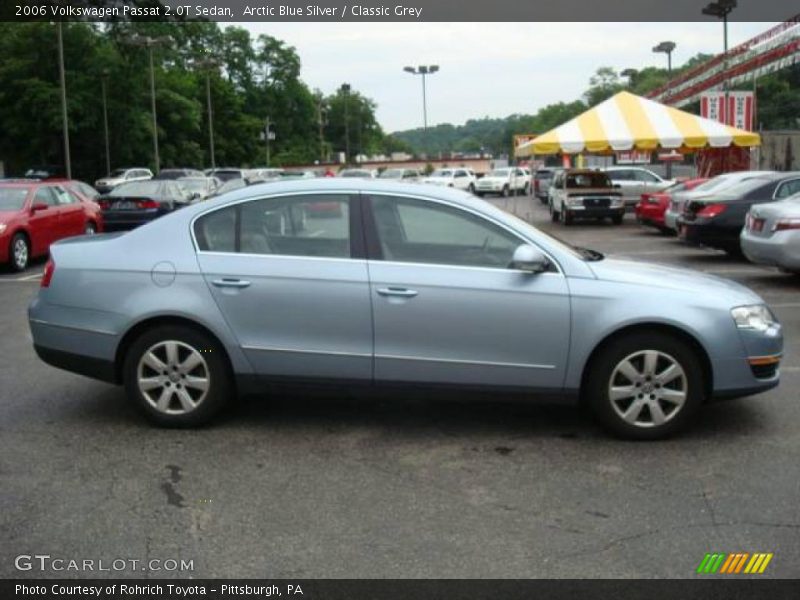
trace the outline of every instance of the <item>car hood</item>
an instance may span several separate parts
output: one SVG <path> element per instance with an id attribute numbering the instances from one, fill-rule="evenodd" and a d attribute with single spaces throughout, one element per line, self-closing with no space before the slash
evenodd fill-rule
<path id="1" fill-rule="evenodd" d="M 683 268 L 677 268 L 629 260 L 613 259 L 606 259 L 588 264 L 598 279 L 653 288 L 676 290 L 707 299 L 712 294 L 731 307 L 742 305 L 763 303 L 762 299 L 754 292 L 748 288 L 731 280 Z"/>
<path id="2" fill-rule="evenodd" d="M 5 223 L 17 218 L 25 211 L 0 211 L 0 223 Z"/>
<path id="3" fill-rule="evenodd" d="M 581 196 L 589 194 L 595 195 L 599 194 L 621 196 L 623 192 L 617 188 L 574 188 L 564 190 L 568 196 Z"/>

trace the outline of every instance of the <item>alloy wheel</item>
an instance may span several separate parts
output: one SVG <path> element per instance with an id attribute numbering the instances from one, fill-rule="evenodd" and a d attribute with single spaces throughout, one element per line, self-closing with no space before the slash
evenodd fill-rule
<path id="1" fill-rule="evenodd" d="M 614 411 L 625 421 L 631 425 L 643 428 L 658 427 L 672 420 L 683 408 L 688 396 L 688 381 L 684 369 L 676 359 L 666 353 L 656 350 L 643 350 L 629 355 L 619 362 L 612 372 L 608 385 L 608 398 Z"/>
<path id="2" fill-rule="evenodd" d="M 15 267 L 19 270 L 23 270 L 27 265 L 29 257 L 28 246 L 24 238 L 18 236 L 14 241 L 12 251 Z"/>
<path id="3" fill-rule="evenodd" d="M 168 340 L 156 343 L 144 352 L 138 364 L 136 381 L 139 390 L 147 402 L 160 413 L 172 415 L 182 415 L 192 412 L 206 399 L 211 383 L 210 369 L 201 352 L 186 343 L 174 340 Z"/>

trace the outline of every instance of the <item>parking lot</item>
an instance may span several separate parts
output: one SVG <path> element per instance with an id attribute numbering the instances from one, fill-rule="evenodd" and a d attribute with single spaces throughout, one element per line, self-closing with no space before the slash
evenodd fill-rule
<path id="1" fill-rule="evenodd" d="M 705 406 L 695 427 L 675 440 L 651 443 L 622 442 L 608 437 L 576 408 L 495 401 L 491 396 L 435 402 L 431 399 L 286 392 L 267 398 L 247 398 L 212 427 L 187 431 L 153 429 L 126 401 L 122 389 L 50 368 L 34 357 L 25 316 L 43 267 L 39 261 L 22 274 L 0 274 L 0 508 L 0 574 L 4 577 L 58 577 L 66 573 L 15 570 L 14 556 L 39 553 L 67 559 L 193 560 L 193 572 L 122 571 L 82 575 L 322 578 L 691 577 L 707 552 L 774 552 L 774 557 L 763 577 L 800 577 L 800 402 L 800 278 L 694 247 L 636 225 L 629 213 L 622 227 L 604 223 L 553 224 L 539 201 L 524 197 L 492 200 L 501 207 L 569 241 L 618 257 L 675 265 L 733 279 L 758 291 L 783 322 L 786 341 L 781 387 L 759 396 Z"/>

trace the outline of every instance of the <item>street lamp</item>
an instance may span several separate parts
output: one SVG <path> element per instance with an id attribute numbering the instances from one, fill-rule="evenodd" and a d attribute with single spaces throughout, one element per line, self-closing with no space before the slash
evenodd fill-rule
<path id="1" fill-rule="evenodd" d="M 424 135 L 426 150 L 426 154 L 428 151 L 427 120 L 426 80 L 426 76 L 431 75 L 439 71 L 439 65 L 433 65 L 425 66 L 423 65 L 416 67 L 407 66 L 403 68 L 404 71 L 413 75 L 420 75 L 422 80 L 423 106 L 423 115 Z"/>
<path id="2" fill-rule="evenodd" d="M 662 41 L 651 50 L 655 53 L 665 53 L 667 57 L 668 74 L 667 87 L 664 100 L 666 102 L 670 93 L 670 84 L 672 77 L 672 60 L 671 56 L 676 47 L 675 43 L 671 41 Z M 667 179 L 671 179 L 672 175 L 672 162 L 667 162 L 666 167 L 666 175 Z"/>
<path id="3" fill-rule="evenodd" d="M 350 148 L 349 125 L 349 115 L 348 102 L 351 89 L 350 84 L 344 83 L 340 89 L 344 96 L 345 129 L 346 159 L 346 163 L 349 163 L 350 157 Z"/>
<path id="4" fill-rule="evenodd" d="M 62 22 L 58 20 L 57 25 L 58 54 L 61 102 L 62 114 L 62 126 L 63 136 L 64 154 L 66 173 L 68 179 L 72 179 L 71 170 L 71 163 L 68 120 L 65 75 L 63 41 Z"/>
<path id="5" fill-rule="evenodd" d="M 103 109 L 104 135 L 105 145 L 106 173 L 111 174 L 111 169 L 110 148 L 107 104 L 107 84 L 110 74 L 109 69 L 103 69 L 100 74 L 101 76 L 102 103 Z"/>
<path id="6" fill-rule="evenodd" d="M 324 105 L 324 97 L 320 92 L 317 97 L 317 116 L 319 132 L 320 156 L 320 163 L 326 162 L 326 157 L 324 137 L 324 127 L 328 124 L 327 113 L 327 109 Z"/>
<path id="7" fill-rule="evenodd" d="M 728 16 L 737 5 L 737 0 L 719 0 L 709 3 L 706 7 L 702 9 L 702 14 L 715 17 L 723 21 L 724 50 L 723 59 L 723 68 L 724 76 L 723 81 L 724 99 L 723 122 L 728 125 L 728 79 L 727 75 L 728 65 L 728 32 L 727 28 L 728 22 Z"/>
<path id="8" fill-rule="evenodd" d="M 152 127 L 154 151 L 155 168 L 156 174 L 160 168 L 160 163 L 158 139 L 157 118 L 155 87 L 154 69 L 153 48 L 160 45 L 165 45 L 171 41 L 168 36 L 160 36 L 156 37 L 142 36 L 138 34 L 124 40 L 124 43 L 135 46 L 147 48 L 149 56 L 152 120 Z"/>
<path id="9" fill-rule="evenodd" d="M 210 161 L 212 170 L 216 168 L 215 155 L 214 128 L 213 127 L 213 114 L 211 98 L 211 87 L 210 82 L 211 76 L 211 72 L 219 66 L 219 62 L 211 57 L 195 60 L 195 65 L 202 70 L 204 70 L 206 75 L 206 92 L 210 151 Z"/>
<path id="10" fill-rule="evenodd" d="M 638 73 L 638 70 L 631 68 L 627 68 L 621 71 L 620 75 L 628 78 L 629 82 L 629 86 L 632 86 L 634 80 Z"/>

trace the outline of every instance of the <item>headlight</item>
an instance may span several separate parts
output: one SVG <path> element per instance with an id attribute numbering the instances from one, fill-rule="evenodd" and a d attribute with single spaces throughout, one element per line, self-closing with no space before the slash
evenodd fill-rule
<path id="1" fill-rule="evenodd" d="M 7 228 L 7 224 L 3 223 L 0 223 L 0 234 L 1 234 L 5 232 Z"/>
<path id="2" fill-rule="evenodd" d="M 583 203 L 584 199 L 583 197 L 577 196 L 575 197 L 569 197 L 567 200 L 567 204 L 570 205 L 580 205 Z"/>
<path id="3" fill-rule="evenodd" d="M 751 305 L 738 307 L 731 309 L 731 314 L 738 328 L 760 331 L 765 331 L 775 324 L 776 320 L 767 306 L 763 305 Z"/>

